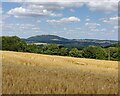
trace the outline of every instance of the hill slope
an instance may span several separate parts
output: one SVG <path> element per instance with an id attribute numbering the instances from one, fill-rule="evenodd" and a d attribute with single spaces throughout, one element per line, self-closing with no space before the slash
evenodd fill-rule
<path id="1" fill-rule="evenodd" d="M 57 36 L 53 35 L 38 35 L 36 36 L 30 37 L 27 39 L 25 39 L 29 42 L 39 42 L 46 43 L 50 43 L 63 44 L 70 43 L 71 40 Z"/>
<path id="2" fill-rule="evenodd" d="M 30 93 L 35 94 L 40 93 L 55 94 L 88 94 L 93 94 L 97 93 L 104 94 L 113 94 L 117 93 L 118 85 L 118 62 L 114 61 L 96 60 L 92 59 L 76 58 L 69 57 L 55 56 L 36 54 L 18 52 L 2 51 L 1 51 L 0 52 L 1 54 L 2 52 L 3 70 L 3 80 L 2 85 L 3 83 L 2 89 L 3 87 L 3 93 L 19 93 L 17 94 L 24 93 Z"/>
<path id="3" fill-rule="evenodd" d="M 98 46 L 104 46 L 102 47 L 108 46 L 112 44 L 118 43 L 116 42 L 118 41 L 106 40 L 102 40 L 88 39 L 68 39 L 64 38 L 54 35 L 36 35 L 38 36 L 33 36 L 26 39 L 22 39 L 28 42 L 29 43 L 52 43 L 59 44 L 63 45 L 67 47 L 76 47 L 87 46 L 91 45 Z"/>

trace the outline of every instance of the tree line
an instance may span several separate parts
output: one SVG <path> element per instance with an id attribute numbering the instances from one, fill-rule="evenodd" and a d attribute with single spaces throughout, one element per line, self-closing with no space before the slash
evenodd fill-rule
<path id="1" fill-rule="evenodd" d="M 41 54 L 56 55 L 65 56 L 75 57 L 86 58 L 98 59 L 105 60 L 114 60 L 118 61 L 119 54 L 117 53 L 119 53 L 118 46 L 110 46 L 106 48 L 103 48 L 99 46 L 89 46 L 82 48 L 76 49 L 78 48 L 67 48 L 61 45 L 53 44 L 49 44 L 41 46 L 38 46 L 34 44 L 28 44 L 24 41 L 19 38 L 20 37 L 14 36 L 10 36 L 12 37 L 6 36 L 2 36 L 1 38 L 0 36 L 0 40 L 2 40 L 2 46 L 0 46 L 1 50 L 7 50 L 11 51 L 24 52 L 36 53 Z"/>

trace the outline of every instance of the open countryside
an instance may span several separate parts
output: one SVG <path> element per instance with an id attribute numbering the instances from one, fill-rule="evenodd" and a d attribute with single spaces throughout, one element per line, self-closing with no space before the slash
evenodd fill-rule
<path id="1" fill-rule="evenodd" d="M 118 95 L 119 90 L 118 86 L 120 82 L 118 75 L 119 68 L 120 50 L 119 51 L 120 43 L 118 33 L 119 26 L 118 22 L 120 19 L 118 15 L 120 13 L 118 9 L 119 4 L 117 0 L 53 0 L 30 0 L 30 2 L 27 0 L 11 0 L 11 2 L 7 2 L 10 0 L 2 1 L 0 4 L 0 14 L 1 12 L 0 21 L 0 53 L 1 65 L 0 69 L 1 73 L 0 80 L 2 80 L 2 94 L 12 94 L 10 95 L 19 94 L 42 94 L 46 96 L 48 94 L 62 94 L 66 95 L 72 94 L 76 94 L 80 95 L 85 94 L 89 94 L 95 96 L 98 94 L 102 94 L 101 96 L 105 94 L 109 96 L 112 94 Z"/>
<path id="2" fill-rule="evenodd" d="M 2 55 L 3 69 L 3 79 L 2 77 L 3 82 L 2 84 L 3 89 L 3 93 L 16 94 L 30 94 L 28 93 L 37 94 L 65 94 L 117 94 L 118 92 L 118 62 L 116 61 L 97 60 L 93 59 L 77 58 L 70 57 L 56 56 L 45 55 L 29 53 L 16 52 L 8 51 L 0 51 Z"/>

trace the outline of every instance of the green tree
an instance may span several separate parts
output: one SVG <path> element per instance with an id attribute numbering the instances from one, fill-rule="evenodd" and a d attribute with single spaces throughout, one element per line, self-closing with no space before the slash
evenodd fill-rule
<path id="1" fill-rule="evenodd" d="M 98 46 L 90 46 L 85 48 L 84 47 L 82 54 L 83 52 L 83 57 L 87 58 L 100 59 L 106 59 L 106 55 L 107 55 L 106 51 L 102 48 Z"/>
<path id="2" fill-rule="evenodd" d="M 67 56 L 69 53 L 68 52 L 68 48 L 61 47 L 63 48 L 59 49 L 58 54 L 59 55 L 63 56 Z"/>
<path id="3" fill-rule="evenodd" d="M 59 50 L 59 46 L 56 44 L 46 44 L 48 45 L 44 45 L 42 48 L 42 52 L 46 54 L 53 55 L 58 55 Z"/>
<path id="4" fill-rule="evenodd" d="M 15 36 L 10 37 L 8 36 L 3 36 L 2 39 L 2 50 L 6 50 L 15 51 L 25 51 L 26 46 L 27 46 L 26 42 L 20 39 L 19 37 Z"/>
<path id="5" fill-rule="evenodd" d="M 31 45 L 27 45 L 25 51 L 27 52 L 34 53 L 38 53 L 39 51 L 39 50 L 38 46 L 34 44 L 29 44 Z"/>
<path id="6" fill-rule="evenodd" d="M 72 48 L 69 52 L 69 55 L 73 57 L 82 57 L 82 55 L 80 51 L 76 48 Z"/>
<path id="7" fill-rule="evenodd" d="M 119 54 L 118 49 L 117 47 L 110 47 L 106 49 L 107 53 L 107 55 L 108 59 L 113 60 L 118 60 L 118 54 L 119 56 L 118 52 Z"/>

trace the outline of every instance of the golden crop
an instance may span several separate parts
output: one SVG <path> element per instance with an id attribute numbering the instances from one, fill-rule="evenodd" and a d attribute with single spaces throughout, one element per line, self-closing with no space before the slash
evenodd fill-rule
<path id="1" fill-rule="evenodd" d="M 10 93 L 21 94 L 49 94 L 117 94 L 118 92 L 118 62 L 116 61 L 96 60 L 94 59 L 76 58 L 70 57 L 56 56 L 44 55 L 40 54 L 28 53 L 17 52 L 7 51 L 0 51 L 0 54 L 2 54 L 2 92 L 6 94 Z"/>

